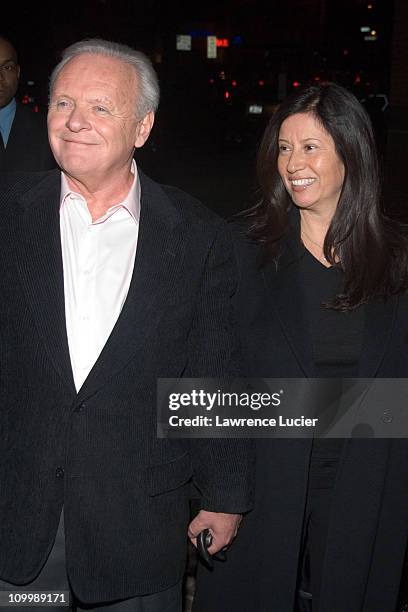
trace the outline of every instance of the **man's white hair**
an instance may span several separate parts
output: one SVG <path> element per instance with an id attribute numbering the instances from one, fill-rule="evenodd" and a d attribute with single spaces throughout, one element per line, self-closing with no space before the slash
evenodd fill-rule
<path id="1" fill-rule="evenodd" d="M 63 51 L 60 62 L 56 66 L 53 71 L 50 78 L 50 97 L 55 83 L 63 67 L 73 58 L 83 54 L 87 54 L 100 55 L 118 59 L 130 65 L 134 68 L 136 75 L 138 88 L 135 95 L 136 101 L 136 115 L 138 119 L 143 118 L 150 111 L 156 112 L 159 102 L 160 93 L 158 79 L 156 72 L 149 58 L 141 52 L 137 51 L 126 45 L 101 39 L 88 39 L 72 44 Z"/>

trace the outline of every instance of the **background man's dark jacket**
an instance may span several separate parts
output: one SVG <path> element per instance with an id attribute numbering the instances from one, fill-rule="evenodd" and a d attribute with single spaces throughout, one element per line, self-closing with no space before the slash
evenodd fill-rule
<path id="1" fill-rule="evenodd" d="M 9 172 L 36 172 L 50 170 L 57 166 L 49 146 L 46 121 L 46 117 L 17 102 L 16 110 L 7 145 L 4 152 L 0 157 L 0 171 Z"/>
<path id="2" fill-rule="evenodd" d="M 37 177 L 21 175 L 17 184 L 1 189 L 0 210 L 0 433 L 0 578 L 21 584 L 35 578 L 50 549 L 64 504 L 68 570 L 74 593 L 84 602 L 114 600 L 162 590 L 179 581 L 184 570 L 191 479 L 201 492 L 201 506 L 208 510 L 237 513 L 250 509 L 252 482 L 246 443 L 237 441 L 185 440 L 157 439 L 155 395 L 157 377 L 236 375 L 237 371 L 237 347 L 229 297 L 234 292 L 235 272 L 225 223 L 185 193 L 171 187 L 161 187 L 141 174 L 141 219 L 134 273 L 121 315 L 98 360 L 78 394 L 74 388 L 65 326 L 63 277 L 59 225 L 60 172 L 56 171 Z"/>

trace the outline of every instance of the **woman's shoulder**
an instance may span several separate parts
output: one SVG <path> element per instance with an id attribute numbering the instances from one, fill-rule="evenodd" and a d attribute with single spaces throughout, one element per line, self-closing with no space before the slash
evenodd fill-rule
<path id="1" fill-rule="evenodd" d="M 263 277 L 265 273 L 274 275 L 283 272 L 287 265 L 297 261 L 302 255 L 297 244 L 295 246 L 295 240 L 287 233 L 280 240 L 273 244 L 262 244 L 251 237 L 248 226 L 241 222 L 233 221 L 230 225 L 236 259 L 241 276 L 246 275 L 257 277 Z"/>

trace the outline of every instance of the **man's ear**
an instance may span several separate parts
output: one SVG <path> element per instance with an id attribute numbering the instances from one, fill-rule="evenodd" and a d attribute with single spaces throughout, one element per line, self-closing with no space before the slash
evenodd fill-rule
<path id="1" fill-rule="evenodd" d="M 155 116 L 153 111 L 148 112 L 143 119 L 139 121 L 137 128 L 136 138 L 135 143 L 135 147 L 138 148 L 142 147 L 148 138 L 154 123 L 154 118 Z"/>

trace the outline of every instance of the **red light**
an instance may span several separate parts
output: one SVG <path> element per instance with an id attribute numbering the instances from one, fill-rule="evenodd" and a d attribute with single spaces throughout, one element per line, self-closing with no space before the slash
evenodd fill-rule
<path id="1" fill-rule="evenodd" d="M 214 84 L 214 79 L 212 78 L 210 78 L 209 81 L 210 84 Z"/>
<path id="2" fill-rule="evenodd" d="M 219 39 L 218 37 L 216 40 L 216 46 L 225 48 L 229 47 L 229 39 L 225 38 Z"/>
<path id="3" fill-rule="evenodd" d="M 349 50 L 348 49 L 344 49 L 343 51 L 343 55 L 346 56 L 349 54 Z"/>
<path id="4" fill-rule="evenodd" d="M 230 95 L 229 91 L 225 91 L 224 96 L 224 97 L 227 101 L 230 97 Z"/>
<path id="5" fill-rule="evenodd" d="M 39 107 L 40 106 L 36 105 L 34 107 L 34 112 L 37 113 L 39 112 Z"/>
<path id="6" fill-rule="evenodd" d="M 259 86 L 262 87 L 266 84 L 265 83 L 264 80 L 259 80 L 258 83 Z"/>
<path id="7" fill-rule="evenodd" d="M 28 104 L 29 102 L 29 97 L 28 95 L 24 95 L 22 99 L 22 103 L 24 104 Z"/>
<path id="8" fill-rule="evenodd" d="M 359 74 L 358 73 L 355 77 L 354 81 L 354 85 L 355 83 L 356 85 L 361 83 L 361 78 Z"/>
<path id="9" fill-rule="evenodd" d="M 235 87 L 237 86 L 237 81 L 235 80 L 232 81 L 232 86 Z"/>
<path id="10" fill-rule="evenodd" d="M 320 77 L 319 76 L 315 76 L 314 79 L 314 81 L 320 81 Z"/>
<path id="11" fill-rule="evenodd" d="M 300 87 L 301 83 L 297 81 L 294 81 L 293 83 L 293 87 L 295 88 Z"/>

